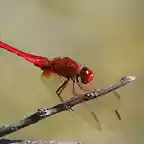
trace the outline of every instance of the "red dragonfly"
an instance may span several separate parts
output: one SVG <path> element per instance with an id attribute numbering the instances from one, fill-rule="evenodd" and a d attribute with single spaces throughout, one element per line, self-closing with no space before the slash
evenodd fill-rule
<path id="1" fill-rule="evenodd" d="M 82 89 L 84 92 L 85 90 L 82 85 L 83 84 L 87 84 L 92 81 L 94 76 L 94 72 L 87 67 L 83 67 L 81 68 L 79 64 L 75 61 L 69 57 L 65 57 L 61 58 L 59 57 L 51 59 L 45 57 L 39 56 L 38 56 L 24 52 L 13 47 L 1 41 L 0 42 L 0 47 L 13 53 L 24 58 L 38 67 L 42 70 L 42 76 L 46 77 L 47 78 L 51 76 L 51 74 L 56 74 L 62 77 L 66 78 L 66 79 L 56 91 L 56 93 L 61 102 L 64 102 L 63 98 L 61 96 L 62 91 L 66 88 L 67 85 L 70 80 L 73 82 L 73 94 L 76 95 L 77 95 L 76 89 L 75 87 L 75 83 L 77 83 L 80 89 Z M 89 110 L 97 122 L 98 124 L 99 122 L 95 114 L 90 110 Z M 116 114 L 120 120 L 120 116 L 118 112 L 116 110 Z M 115 91 L 115 95 L 119 98 L 119 96 Z"/>

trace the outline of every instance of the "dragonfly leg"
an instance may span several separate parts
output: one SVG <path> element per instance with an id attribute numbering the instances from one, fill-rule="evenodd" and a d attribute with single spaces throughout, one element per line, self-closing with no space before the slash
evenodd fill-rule
<path id="1" fill-rule="evenodd" d="M 65 88 L 68 83 L 69 80 L 67 80 L 57 89 L 56 93 L 58 96 L 61 102 L 65 102 L 64 101 L 61 96 L 60 96 L 62 92 Z"/>
<path id="2" fill-rule="evenodd" d="M 69 81 L 69 79 L 68 79 L 57 89 L 56 93 L 62 103 L 64 102 L 64 101 L 61 96 L 62 91 L 64 90 L 67 85 Z M 70 109 L 65 105 L 65 106 L 67 109 L 68 110 Z M 73 111 L 72 107 L 71 110 Z"/>

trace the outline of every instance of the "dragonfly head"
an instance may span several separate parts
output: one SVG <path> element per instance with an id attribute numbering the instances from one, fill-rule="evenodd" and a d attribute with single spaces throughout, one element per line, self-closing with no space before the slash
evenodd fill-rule
<path id="1" fill-rule="evenodd" d="M 80 71 L 80 75 L 81 83 L 86 84 L 87 84 L 91 81 L 92 81 L 94 75 L 93 71 L 86 67 L 83 67 Z"/>

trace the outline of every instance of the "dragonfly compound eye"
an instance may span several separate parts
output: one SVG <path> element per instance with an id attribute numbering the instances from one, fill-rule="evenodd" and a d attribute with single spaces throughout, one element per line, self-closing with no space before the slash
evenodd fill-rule
<path id="1" fill-rule="evenodd" d="M 81 81 L 83 84 L 87 84 L 88 83 L 92 80 L 94 75 L 93 71 L 92 71 L 88 68 L 87 67 L 83 67 L 80 71 L 80 75 Z"/>

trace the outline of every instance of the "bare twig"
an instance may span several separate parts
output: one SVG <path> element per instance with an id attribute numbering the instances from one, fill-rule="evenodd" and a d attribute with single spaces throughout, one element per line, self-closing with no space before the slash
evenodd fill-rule
<path id="1" fill-rule="evenodd" d="M 16 140 L 4 139 L 0 139 L 0 144 L 83 144 L 83 142 L 77 142 L 75 141 L 76 142 L 72 141 L 61 141 L 47 140 Z"/>
<path id="2" fill-rule="evenodd" d="M 63 103 L 57 104 L 58 105 L 51 107 L 53 108 L 47 108 L 37 109 L 39 110 L 35 113 L 29 116 L 23 120 L 21 120 L 17 123 L 16 124 L 4 125 L 0 127 L 0 137 L 2 137 L 6 135 L 11 133 L 28 126 L 32 124 L 34 124 L 41 120 L 45 118 L 53 115 L 63 111 L 67 111 L 67 108 L 64 106 L 68 106 L 66 107 L 71 108 L 78 104 L 82 103 L 82 102 L 81 98 L 77 97 L 73 97 Z M 91 100 L 96 99 L 96 98 L 109 93 L 125 85 L 126 85 L 136 79 L 135 78 L 134 76 L 126 76 L 122 78 L 121 78 L 119 82 L 115 84 L 109 85 L 107 87 L 99 89 L 96 89 L 95 91 L 88 93 L 84 94 L 83 101 L 87 101 Z"/>

